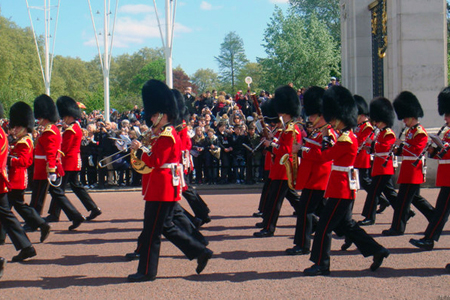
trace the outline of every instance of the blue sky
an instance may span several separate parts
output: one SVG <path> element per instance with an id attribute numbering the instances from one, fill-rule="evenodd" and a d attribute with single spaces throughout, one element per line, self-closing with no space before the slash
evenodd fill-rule
<path id="1" fill-rule="evenodd" d="M 243 39 L 247 58 L 254 63 L 257 57 L 265 57 L 264 49 L 261 45 L 264 31 L 276 5 L 285 10 L 289 5 L 287 0 L 177 0 L 176 22 L 173 51 L 173 67 L 181 66 L 188 75 L 192 75 L 195 71 L 201 68 L 210 68 L 219 73 L 218 66 L 213 56 L 219 56 L 220 46 L 227 32 L 234 31 Z M 133 53 L 143 47 L 161 47 L 162 43 L 156 19 L 152 0 L 119 0 L 113 50 L 113 56 L 125 53 Z M 87 61 L 91 60 L 98 54 L 87 0 L 61 0 L 55 45 L 55 54 L 72 57 L 78 57 Z M 25 0 L 0 0 L 1 15 L 9 19 L 22 27 L 30 27 L 30 22 Z M 31 12 L 35 28 L 38 33 L 43 34 L 44 26 L 43 17 L 43 12 L 32 8 Z M 91 5 L 94 12 L 103 12 L 104 0 L 91 0 Z M 156 0 L 157 7 L 161 21 L 164 24 L 165 0 Z M 95 16 L 97 30 L 103 31 L 103 17 Z M 44 0 L 28 0 L 29 6 L 44 6 Z M 51 10 L 54 22 L 56 18 L 56 9 Z M 111 5 L 113 12 L 116 4 L 115 0 L 111 0 Z M 51 0 L 51 5 L 56 5 L 59 1 Z"/>

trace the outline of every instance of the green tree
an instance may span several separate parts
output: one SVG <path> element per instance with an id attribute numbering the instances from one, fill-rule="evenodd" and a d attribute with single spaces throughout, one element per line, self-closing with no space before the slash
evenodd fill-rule
<path id="1" fill-rule="evenodd" d="M 244 82 L 246 77 L 251 77 L 252 79 L 252 83 L 250 87 L 252 92 L 254 92 L 258 93 L 261 88 L 263 76 L 263 72 L 262 67 L 259 63 L 253 62 L 249 62 L 241 68 L 237 77 L 238 80 L 237 87 L 238 90 L 242 90 L 244 91 L 248 89 L 248 85 Z"/>
<path id="2" fill-rule="evenodd" d="M 302 16 L 308 19 L 314 15 L 325 24 L 333 38 L 340 44 L 340 11 L 339 0 L 289 0 L 292 7 Z"/>
<path id="3" fill-rule="evenodd" d="M 219 85 L 219 81 L 218 74 L 213 71 L 212 69 L 207 68 L 205 69 L 198 69 L 191 77 L 191 82 L 198 88 L 195 91 L 193 86 L 193 92 L 196 93 L 202 93 L 206 91 L 206 90 L 219 89 L 218 87 Z"/>
<path id="4" fill-rule="evenodd" d="M 145 82 L 151 79 L 156 79 L 165 82 L 165 59 L 156 59 L 146 64 L 133 78 L 131 85 L 132 88 L 137 91 L 140 91 Z"/>
<path id="5" fill-rule="evenodd" d="M 221 45 L 220 51 L 220 55 L 215 58 L 219 65 L 219 68 L 221 72 L 220 78 L 223 83 L 230 85 L 232 91 L 235 92 L 235 84 L 239 71 L 248 61 L 245 54 L 244 45 L 243 40 L 234 32 L 230 32 L 225 36 L 224 41 Z"/>
<path id="6" fill-rule="evenodd" d="M 258 62 L 262 65 L 264 77 L 264 82 L 263 87 L 268 90 L 273 90 L 278 86 L 293 82 L 296 87 L 314 85 L 325 85 L 328 81 L 330 74 L 336 72 L 338 68 L 339 56 L 337 44 L 332 37 L 324 24 L 313 15 L 308 19 L 290 10 L 285 18 L 282 11 L 277 7 L 265 31 L 263 46 L 267 54 L 267 58 L 259 58 Z"/>

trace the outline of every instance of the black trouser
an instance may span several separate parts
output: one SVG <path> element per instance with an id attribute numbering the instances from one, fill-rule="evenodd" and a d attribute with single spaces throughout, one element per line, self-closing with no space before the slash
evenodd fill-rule
<path id="1" fill-rule="evenodd" d="M 46 196 L 48 190 L 54 201 L 60 206 L 67 216 L 70 221 L 80 220 L 84 218 L 73 205 L 65 195 L 64 191 L 61 186 L 55 187 L 49 184 L 48 180 L 35 180 L 34 182 L 35 184 L 33 188 L 32 197 L 30 204 L 40 215 L 42 212 Z"/>
<path id="2" fill-rule="evenodd" d="M 271 183 L 271 179 L 267 177 L 266 177 L 264 183 L 262 190 L 258 207 L 258 211 L 262 213 L 264 213 L 264 211 L 266 208 L 267 201 L 269 188 Z M 269 171 L 264 171 L 267 172 L 267 176 L 268 176 Z"/>
<path id="3" fill-rule="evenodd" d="M 275 230 L 277 222 L 283 201 L 285 197 L 287 198 L 293 208 L 297 207 L 299 200 L 299 195 L 294 191 L 289 188 L 287 180 L 272 180 L 268 192 L 268 199 L 266 208 L 263 212 L 263 229 L 273 233 Z"/>
<path id="4" fill-rule="evenodd" d="M 441 187 L 436 203 L 434 214 L 425 231 L 425 239 L 432 239 L 438 241 L 444 227 L 448 219 L 450 212 L 450 187 Z"/>
<path id="5" fill-rule="evenodd" d="M 60 187 L 64 192 L 68 182 L 72 190 L 82 203 L 85 207 L 87 211 L 91 211 L 98 208 L 97 206 L 79 180 L 78 173 L 79 175 L 79 171 L 66 171 L 64 176 Z M 61 211 L 61 208 L 53 198 L 52 199 L 48 213 L 53 216 L 59 219 Z"/>
<path id="6" fill-rule="evenodd" d="M 0 194 L 0 227 L 2 227 L 11 240 L 16 250 L 20 250 L 31 246 L 31 243 L 16 217 L 11 211 L 7 195 L 7 193 L 2 193 L 4 194 Z"/>
<path id="7" fill-rule="evenodd" d="M 203 253 L 205 246 L 174 224 L 173 220 L 174 216 L 174 209 L 176 202 L 146 201 L 145 205 L 144 220 L 144 227 L 139 239 L 142 244 L 138 247 L 140 256 L 138 268 L 138 273 L 152 276 L 156 276 L 157 272 L 161 241 L 161 233 L 177 247 L 191 260 Z"/>
<path id="8" fill-rule="evenodd" d="M 303 249 L 310 249 L 311 245 L 311 237 L 313 224 L 314 214 L 319 206 L 324 204 L 324 190 L 318 190 L 304 189 L 302 192 L 296 211 L 297 211 L 297 219 L 295 232 L 294 239 L 294 244 L 299 247 Z"/>
<path id="9" fill-rule="evenodd" d="M 352 218 L 352 209 L 354 200 L 350 199 L 343 199 L 329 198 L 326 203 L 318 223 L 314 238 L 310 260 L 320 266 L 329 267 L 330 263 L 330 256 L 332 235 L 332 231 L 335 231 L 340 236 L 344 235 L 355 244 L 364 257 L 370 256 L 380 252 L 384 248 L 379 244 L 359 226 L 357 224 Z"/>
<path id="10" fill-rule="evenodd" d="M 8 194 L 8 199 L 10 206 L 14 208 L 17 212 L 30 227 L 35 230 L 39 227 L 45 223 L 45 220 L 39 215 L 35 209 L 29 206 L 24 201 L 24 196 L 25 190 L 12 189 Z"/>
<path id="11" fill-rule="evenodd" d="M 400 184 L 399 190 L 391 226 L 391 229 L 400 232 L 404 233 L 406 226 L 407 221 L 409 217 L 411 203 L 426 217 L 428 221 L 432 220 L 434 213 L 434 209 L 431 205 L 427 200 L 420 196 L 420 184 Z"/>
<path id="12" fill-rule="evenodd" d="M 389 180 L 391 179 L 392 175 L 377 175 L 372 178 L 371 184 L 369 187 L 364 206 L 362 213 L 363 216 L 367 219 L 375 221 L 376 219 L 376 213 L 377 207 L 379 200 L 379 198 Z"/>
<path id="13" fill-rule="evenodd" d="M 209 213 L 210 211 L 207 205 L 198 193 L 192 187 L 188 186 L 188 189 L 182 192 L 183 197 L 185 198 L 190 206 L 196 217 L 202 220 L 209 218 Z"/>

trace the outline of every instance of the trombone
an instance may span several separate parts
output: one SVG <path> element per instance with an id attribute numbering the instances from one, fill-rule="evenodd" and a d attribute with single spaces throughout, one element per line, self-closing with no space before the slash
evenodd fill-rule
<path id="1" fill-rule="evenodd" d="M 128 151 L 129 148 L 131 144 L 127 140 L 119 138 L 111 137 L 110 138 L 110 139 L 115 140 L 116 147 L 120 150 L 106 157 L 105 157 L 98 162 L 98 166 L 101 168 L 104 168 L 110 165 L 131 155 L 131 152 L 124 155 L 114 160 L 109 161 L 111 162 L 105 162 L 108 160 L 112 158 L 118 154 Z"/>

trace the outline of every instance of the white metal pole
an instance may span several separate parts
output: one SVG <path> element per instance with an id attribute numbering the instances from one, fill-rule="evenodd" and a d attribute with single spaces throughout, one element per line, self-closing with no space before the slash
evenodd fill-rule
<path id="1" fill-rule="evenodd" d="M 109 5 L 107 5 L 107 0 L 104 0 L 104 57 L 103 62 L 104 62 L 103 66 L 104 84 L 104 113 L 105 121 L 108 122 L 110 121 L 110 107 L 109 86 L 109 57 L 108 50 L 109 52 L 108 36 L 109 30 L 108 32 L 109 9 Z"/>
<path id="2" fill-rule="evenodd" d="M 168 87 L 173 88 L 173 83 L 172 62 L 172 29 L 171 22 L 172 24 L 171 15 L 171 6 L 170 4 L 171 0 L 166 0 L 165 8 L 166 10 L 166 45 L 165 49 L 166 63 L 166 83 Z"/>
<path id="3" fill-rule="evenodd" d="M 44 12 L 45 34 L 44 40 L 45 44 L 44 55 L 45 68 L 45 72 L 44 76 L 45 76 L 44 82 L 45 88 L 45 94 L 50 95 L 50 67 L 49 50 L 49 46 L 50 24 L 50 0 L 46 0 L 45 3 Z"/>

